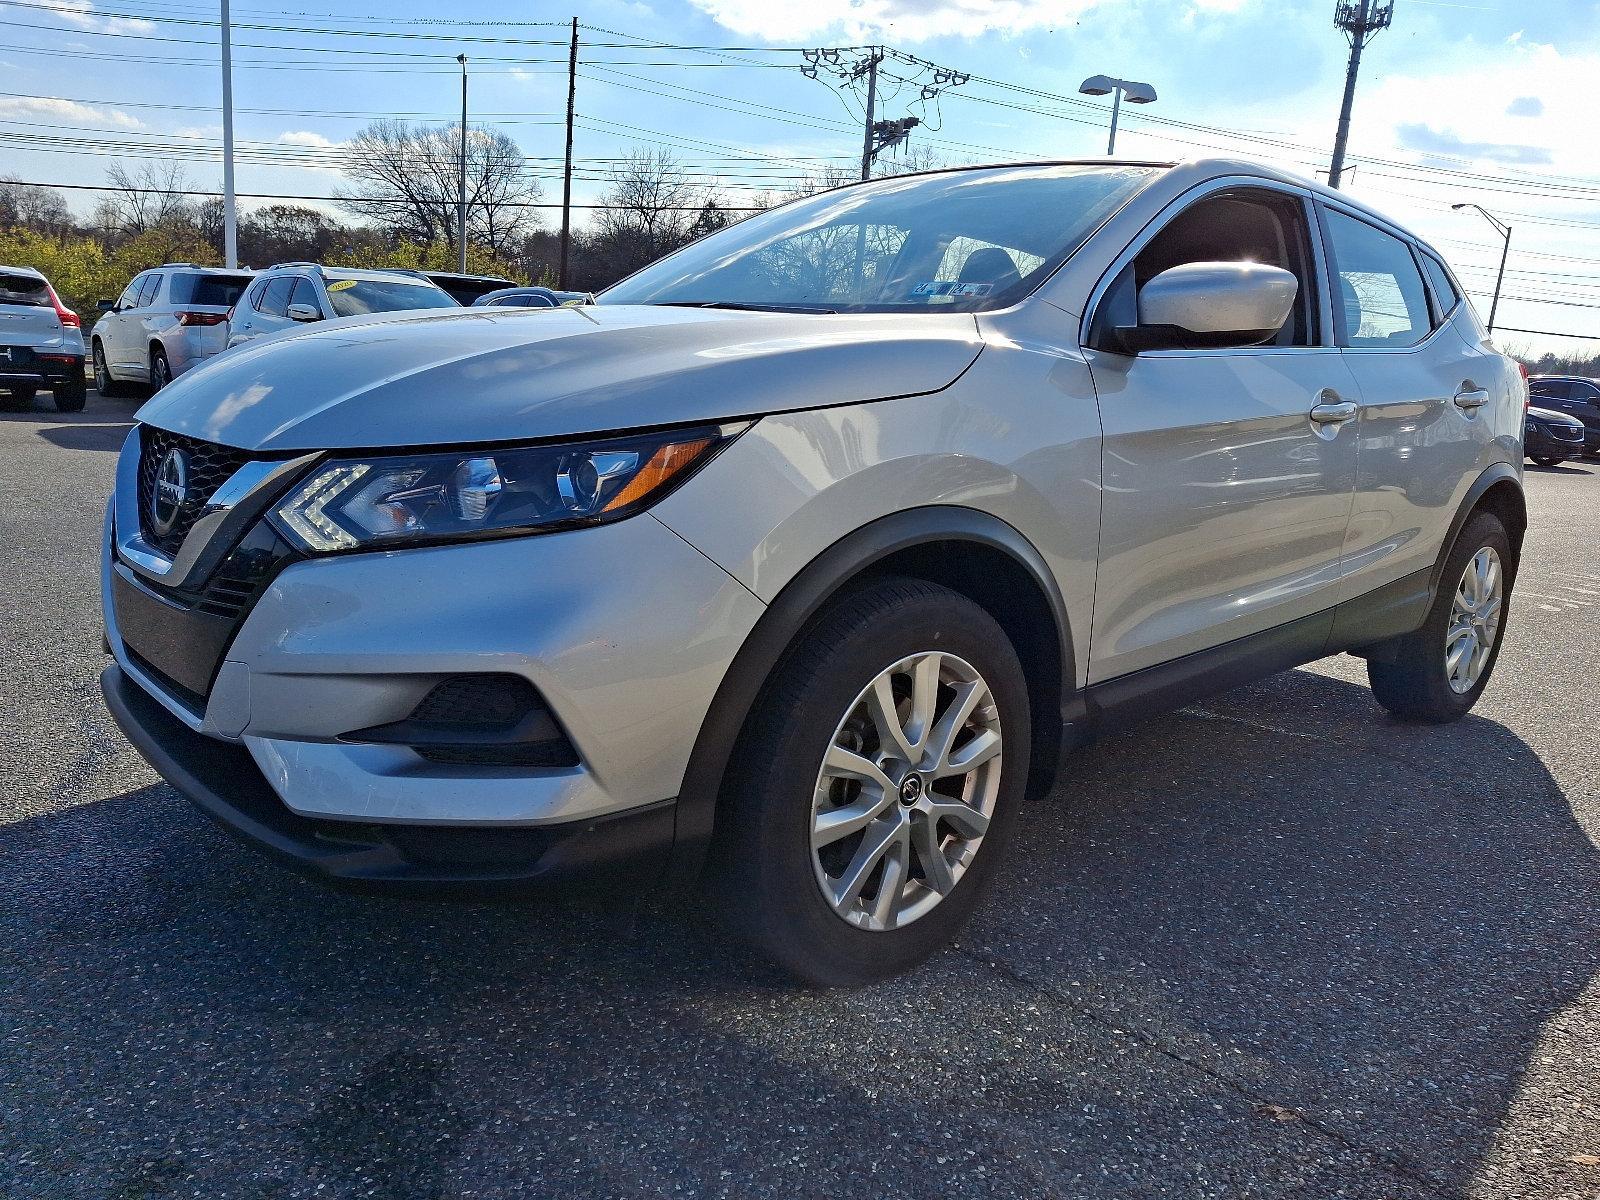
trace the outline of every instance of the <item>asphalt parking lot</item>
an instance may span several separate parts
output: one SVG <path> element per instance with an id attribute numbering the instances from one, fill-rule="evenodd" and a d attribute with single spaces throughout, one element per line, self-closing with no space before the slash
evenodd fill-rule
<path id="1" fill-rule="evenodd" d="M 1533 520 L 1503 659 L 1476 715 L 1445 730 L 1394 725 L 1371 700 L 1356 659 L 1329 659 L 1105 740 L 1068 762 L 1056 792 L 1026 813 L 1010 871 L 960 945 L 908 978 L 858 993 L 800 992 L 731 953 L 693 906 L 647 905 L 635 919 L 582 904 L 483 906 L 348 897 L 290 875 L 219 833 L 156 777 L 116 734 L 99 701 L 97 542 L 115 456 L 137 402 L 90 397 L 87 412 L 0 415 L 0 554 L 3 558 L 4 704 L 0 706 L 0 1197 L 1054 1196 L 1067 1197 L 1600 1197 L 1600 469 L 1592 463 L 1527 473 Z"/>

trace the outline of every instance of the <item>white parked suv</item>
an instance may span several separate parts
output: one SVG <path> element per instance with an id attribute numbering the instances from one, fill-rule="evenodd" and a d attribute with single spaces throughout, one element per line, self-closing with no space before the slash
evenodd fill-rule
<path id="1" fill-rule="evenodd" d="M 252 278 L 252 272 L 199 266 L 189 263 L 171 263 L 138 274 L 116 301 L 101 300 L 98 306 L 103 314 L 91 330 L 91 353 L 97 390 L 106 395 L 119 395 L 140 384 L 155 392 L 226 347 L 228 313 Z"/>
<path id="2" fill-rule="evenodd" d="M 279 264 L 262 271 L 229 318 L 228 346 L 237 346 L 302 325 L 326 320 L 419 309 L 460 308 L 458 302 L 427 278 L 408 272 L 324 267 L 311 263 Z"/>
<path id="3" fill-rule="evenodd" d="M 1310 181 L 1237 160 L 1160 164 L 1099 160 L 950 170 L 851 185 L 761 213 L 655 263 L 578 308 L 441 310 L 330 327 L 231 351 L 147 404 L 123 449 L 104 534 L 105 697 L 119 725 L 155 767 L 216 820 L 306 872 L 366 888 L 508 888 L 602 876 L 634 892 L 700 873 L 733 928 L 803 979 L 849 985 L 907 969 L 954 936 L 1018 834 L 1024 798 L 1073 773 L 1059 753 L 1097 730 L 1334 653 L 1364 656 L 1377 702 L 1407 720 L 1451 722 L 1471 709 L 1493 673 L 1526 522 L 1522 485 L 1524 382 L 1494 347 L 1438 252 L 1378 213 Z"/>
<path id="4" fill-rule="evenodd" d="M 45 276 L 33 268 L 0 266 L 0 396 L 12 407 L 27 407 L 40 389 L 51 389 L 57 410 L 76 413 L 85 406 L 84 347 L 78 314 L 64 306 Z"/>

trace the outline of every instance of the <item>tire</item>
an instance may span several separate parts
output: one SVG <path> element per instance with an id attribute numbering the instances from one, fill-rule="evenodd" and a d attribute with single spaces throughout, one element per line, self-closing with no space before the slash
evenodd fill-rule
<path id="1" fill-rule="evenodd" d="M 752 946 L 800 980 L 818 986 L 857 986 L 905 972 L 950 941 L 969 918 L 1002 855 L 1027 789 L 1031 744 L 1028 684 L 1017 654 L 998 623 L 981 607 L 950 589 L 922 581 L 887 578 L 852 592 L 817 616 L 782 661 L 746 725 L 732 763 L 713 849 L 711 879 L 727 922 Z M 946 743 L 958 763 L 977 744 L 998 745 L 998 755 L 942 779 L 910 771 L 908 755 L 889 763 L 876 786 L 844 770 L 823 774 L 823 758 L 852 746 L 880 766 L 889 758 L 866 692 L 887 672 L 932 661 L 920 677 L 938 681 L 935 720 L 915 720 L 911 674 L 892 674 L 886 685 L 898 701 L 893 718 L 903 733 L 931 727 L 918 765 L 928 766 L 941 739 L 940 723 L 969 692 L 977 696 L 972 714 Z M 816 823 L 853 809 L 855 828 L 813 850 Z M 842 896 L 851 877 L 861 879 L 858 898 Z M 935 870 L 927 840 L 931 835 L 944 868 Z M 891 847 L 874 861 L 868 843 Z M 824 877 L 841 904 L 824 896 Z M 870 810 L 879 814 L 869 825 L 859 820 Z M 952 797 L 959 788 L 970 805 Z"/>
<path id="2" fill-rule="evenodd" d="M 1554 457 L 1534 455 L 1536 456 L 1531 456 L 1534 463 L 1542 467 L 1552 467 L 1562 460 Z"/>
<path id="3" fill-rule="evenodd" d="M 92 342 L 91 358 L 96 390 L 102 396 L 114 398 L 129 395 L 128 385 L 115 379 L 111 374 L 104 355 L 102 344 L 98 338 Z"/>
<path id="4" fill-rule="evenodd" d="M 53 390 L 54 407 L 61 412 L 81 412 L 86 406 L 86 383 L 80 371 L 74 378 L 57 385 Z"/>
<path id="5" fill-rule="evenodd" d="M 18 386 L 7 389 L 0 398 L 0 407 L 7 411 L 25 411 L 30 408 L 35 398 L 37 390 L 34 386 Z"/>
<path id="6" fill-rule="evenodd" d="M 163 348 L 157 346 L 151 350 L 148 377 L 150 394 L 154 395 L 170 384 L 173 380 L 170 364 Z"/>
<path id="7" fill-rule="evenodd" d="M 1395 641 L 1389 660 L 1368 659 L 1369 682 L 1379 703 L 1399 718 L 1428 723 L 1449 723 L 1467 715 L 1489 682 L 1502 644 L 1516 562 L 1505 527 L 1495 514 L 1481 510 L 1468 519 L 1446 560 L 1437 596 L 1422 628 Z M 1447 667 L 1447 653 L 1461 641 L 1449 632 L 1457 624 L 1457 593 L 1469 602 L 1467 574 L 1470 563 L 1475 568 L 1482 552 L 1498 562 L 1492 630 L 1480 622 L 1465 622 L 1473 628 L 1473 645 L 1481 645 L 1486 633 L 1490 644 L 1474 674 L 1465 669 L 1454 681 Z M 1487 610 L 1491 599 L 1485 598 L 1479 612 Z"/>

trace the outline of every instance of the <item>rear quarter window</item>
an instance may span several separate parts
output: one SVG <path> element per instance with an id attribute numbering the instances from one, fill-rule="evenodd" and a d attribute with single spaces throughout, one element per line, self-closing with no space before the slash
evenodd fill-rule
<path id="1" fill-rule="evenodd" d="M 242 275 L 235 276 L 194 273 L 178 273 L 173 276 L 170 291 L 170 299 L 173 304 L 230 307 L 234 305 L 251 281 L 252 276 Z"/>
<path id="2" fill-rule="evenodd" d="M 50 306 L 51 302 L 47 285 L 43 280 L 30 276 L 0 272 L 0 304 L 39 306 Z"/>

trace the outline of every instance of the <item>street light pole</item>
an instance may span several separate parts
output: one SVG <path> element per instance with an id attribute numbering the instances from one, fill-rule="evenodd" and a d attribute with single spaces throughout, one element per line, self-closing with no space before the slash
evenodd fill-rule
<path id="1" fill-rule="evenodd" d="M 238 267 L 237 244 L 237 220 L 234 166 L 230 7 L 229 0 L 221 0 L 220 20 L 221 32 L 223 141 L 224 223 L 224 251 L 225 265 L 230 269 Z"/>
<path id="2" fill-rule="evenodd" d="M 1501 235 L 1503 239 L 1502 254 L 1491 304 L 1491 309 L 1487 323 L 1487 332 L 1493 333 L 1509 251 L 1512 229 L 1478 204 L 1469 202 L 1452 204 L 1452 210 L 1459 211 L 1473 209 L 1483 216 Z"/>
<path id="3" fill-rule="evenodd" d="M 464 275 L 467 271 L 467 196 L 466 191 L 467 169 L 467 136 L 468 97 L 467 58 L 463 53 L 456 57 L 462 69 L 461 86 L 462 101 L 460 131 L 457 229 L 458 251 L 458 271 Z"/>
<path id="4" fill-rule="evenodd" d="M 1114 155 L 1120 116 L 1120 108 L 1125 96 L 1129 103 L 1138 104 L 1154 103 L 1158 98 L 1154 87 L 1147 83 L 1123 80 L 1103 75 L 1097 75 L 1085 80 L 1080 86 L 1080 94 L 1098 96 L 1113 94 L 1113 105 L 1107 149 L 1107 157 Z"/>

